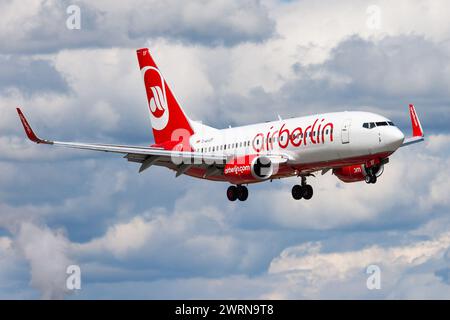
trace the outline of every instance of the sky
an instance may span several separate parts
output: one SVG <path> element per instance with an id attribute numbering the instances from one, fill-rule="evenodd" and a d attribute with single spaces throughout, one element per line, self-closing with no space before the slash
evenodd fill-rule
<path id="1" fill-rule="evenodd" d="M 0 0 L 0 299 L 388 299 L 450 299 L 450 131 L 450 37 L 449 2 L 444 0 L 296 1 L 262 0 L 118 1 Z M 145 92 L 136 59 L 136 48 L 148 47 L 182 106 L 191 118 L 219 128 L 276 119 L 333 111 L 360 110 L 380 113 L 392 119 L 408 136 L 411 131 L 407 105 L 414 102 L 426 133 L 426 142 L 396 152 L 376 185 L 344 184 L 330 173 L 307 180 L 316 190 L 312 201 L 294 201 L 289 193 L 297 178 L 251 185 L 249 201 L 232 203 L 225 198 L 226 184 L 196 180 L 155 166 L 139 175 L 137 166 L 116 155 L 39 146 L 27 141 L 14 108 L 19 104 L 40 136 L 57 140 L 148 145 L 153 143 Z M 70 290 L 66 285 L 68 265 L 80 266 L 81 290 Z M 381 288 L 369 291 L 367 268 L 372 265 L 379 266 Z M 72 5 L 80 11 L 80 29 L 70 28 L 74 11 Z"/>

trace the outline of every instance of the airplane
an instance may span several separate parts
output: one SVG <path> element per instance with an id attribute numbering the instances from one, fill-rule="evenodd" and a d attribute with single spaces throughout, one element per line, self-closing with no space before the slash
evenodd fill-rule
<path id="1" fill-rule="evenodd" d="M 307 179 L 319 172 L 323 175 L 330 171 L 341 181 L 348 183 L 364 181 L 368 184 L 375 184 L 384 171 L 384 167 L 389 161 L 389 157 L 401 147 L 424 141 L 424 133 L 414 105 L 408 105 L 412 126 L 412 136 L 407 138 L 392 121 L 383 116 L 369 112 L 351 111 L 319 114 L 283 120 L 280 116 L 276 121 L 223 129 L 217 129 L 192 120 L 186 114 L 176 99 L 147 48 L 137 49 L 137 56 L 145 87 L 154 143 L 148 146 L 138 146 L 64 142 L 41 139 L 36 135 L 19 107 L 17 111 L 28 139 L 38 144 L 51 145 L 73 148 L 122 154 L 128 161 L 140 164 L 139 173 L 153 166 L 161 166 L 176 171 L 176 177 L 184 174 L 196 178 L 231 183 L 226 192 L 229 201 L 246 201 L 248 197 L 248 185 L 261 182 L 290 177 L 298 177 L 302 181 L 292 187 L 292 198 L 310 200 L 314 192 L 312 186 L 307 183 Z"/>

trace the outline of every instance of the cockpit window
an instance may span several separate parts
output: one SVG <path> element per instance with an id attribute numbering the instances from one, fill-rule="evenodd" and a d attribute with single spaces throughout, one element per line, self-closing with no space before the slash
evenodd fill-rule
<path id="1" fill-rule="evenodd" d="M 371 123 L 365 123 L 363 124 L 363 128 L 370 129 L 375 128 L 376 126 L 374 122 L 369 122 Z"/>
<path id="2" fill-rule="evenodd" d="M 370 129 L 372 129 L 378 126 L 378 127 L 385 126 L 395 126 L 395 125 L 392 121 L 389 121 L 385 122 L 371 122 L 363 123 L 363 128 Z"/>

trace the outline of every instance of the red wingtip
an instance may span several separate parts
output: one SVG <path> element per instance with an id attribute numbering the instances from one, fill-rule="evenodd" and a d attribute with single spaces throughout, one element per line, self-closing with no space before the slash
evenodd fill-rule
<path id="1" fill-rule="evenodd" d="M 32 129 L 24 115 L 19 107 L 16 108 L 16 109 L 24 129 L 27 136 L 30 140 L 36 143 L 48 143 L 48 142 L 37 137 L 33 130 Z"/>
<path id="2" fill-rule="evenodd" d="M 424 135 L 424 133 L 419 119 L 416 112 L 415 108 L 413 104 L 410 104 L 409 106 L 411 121 L 412 123 L 413 137 L 423 137 Z"/>

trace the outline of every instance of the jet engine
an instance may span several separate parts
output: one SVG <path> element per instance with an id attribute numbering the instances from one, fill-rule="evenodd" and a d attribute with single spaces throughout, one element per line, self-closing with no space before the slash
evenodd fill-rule
<path id="1" fill-rule="evenodd" d="M 237 183 L 243 183 L 255 181 L 259 181 L 269 179 L 273 175 L 274 169 L 272 161 L 266 156 L 262 155 L 248 155 L 244 156 L 236 157 L 227 162 L 225 166 L 224 171 L 224 175 L 230 179 L 230 181 Z"/>
<path id="2" fill-rule="evenodd" d="M 368 175 L 372 175 L 378 178 L 383 174 L 384 170 L 384 164 L 380 164 L 367 168 L 364 164 L 360 165 L 356 165 L 343 167 L 335 169 L 333 169 L 333 174 L 337 176 L 340 180 L 346 183 L 350 183 L 363 181 L 367 181 L 366 178 Z"/>

